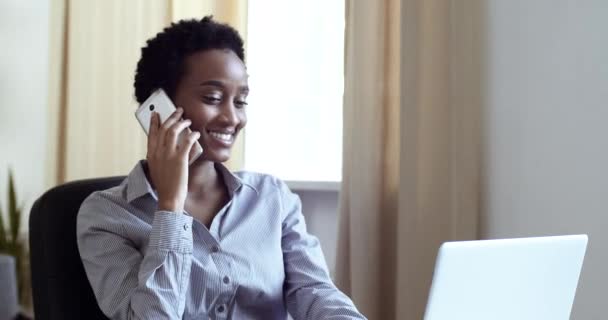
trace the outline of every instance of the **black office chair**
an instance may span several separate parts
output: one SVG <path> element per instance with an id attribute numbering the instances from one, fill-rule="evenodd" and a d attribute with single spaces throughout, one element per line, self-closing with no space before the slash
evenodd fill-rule
<path id="1" fill-rule="evenodd" d="M 99 308 L 85 273 L 83 265 L 78 251 L 76 237 L 76 217 L 81 204 L 85 198 L 95 191 L 109 188 L 119 185 L 126 177 L 111 177 L 105 178 L 84 180 L 72 182 L 52 188 L 39 198 L 33 205 L 29 220 L 31 273 L 35 320 L 91 320 L 102 319 L 107 320 Z"/>

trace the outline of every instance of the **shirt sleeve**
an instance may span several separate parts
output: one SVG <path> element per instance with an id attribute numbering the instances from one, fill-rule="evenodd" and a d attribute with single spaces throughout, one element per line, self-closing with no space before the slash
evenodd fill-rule
<path id="1" fill-rule="evenodd" d="M 145 252 L 140 252 L 124 233 L 123 221 L 119 218 L 130 212 L 94 192 L 81 206 L 77 221 L 77 242 L 85 270 L 101 310 L 111 319 L 182 319 L 185 307 L 186 293 L 192 258 L 192 217 L 183 214 L 163 211 L 155 212 L 148 246 Z"/>
<path id="2" fill-rule="evenodd" d="M 304 218 L 301 209 L 301 202 L 298 196 L 293 193 L 282 183 L 282 203 L 284 215 L 282 225 L 282 247 L 285 271 L 286 276 L 284 290 L 287 307 L 289 312 L 295 320 L 312 319 L 366 319 L 356 308 L 350 298 L 336 288 L 331 280 L 323 254 L 318 239 L 307 232 Z"/>

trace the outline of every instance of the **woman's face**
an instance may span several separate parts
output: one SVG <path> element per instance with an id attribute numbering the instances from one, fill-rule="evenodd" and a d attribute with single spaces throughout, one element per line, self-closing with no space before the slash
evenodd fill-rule
<path id="1" fill-rule="evenodd" d="M 199 141 L 204 150 L 201 159 L 217 162 L 223 162 L 229 159 L 234 142 L 241 129 L 246 125 L 247 119 L 245 110 L 248 91 L 248 77 L 244 64 L 232 50 L 223 50 L 214 49 L 198 52 L 188 57 L 185 62 L 185 72 L 177 85 L 173 99 L 176 106 L 184 108 L 184 118 L 192 120 L 190 128 L 201 133 Z"/>

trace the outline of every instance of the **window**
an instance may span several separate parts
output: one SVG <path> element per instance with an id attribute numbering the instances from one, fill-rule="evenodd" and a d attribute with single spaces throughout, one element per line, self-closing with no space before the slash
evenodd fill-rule
<path id="1" fill-rule="evenodd" d="M 284 180 L 297 181 L 340 181 L 342 160 L 342 114 L 344 54 L 344 1 L 309 0 L 305 1 L 286 1 L 250 0 L 248 10 L 247 53 L 250 93 L 248 111 L 249 123 L 245 132 L 245 169 L 273 174 Z"/>

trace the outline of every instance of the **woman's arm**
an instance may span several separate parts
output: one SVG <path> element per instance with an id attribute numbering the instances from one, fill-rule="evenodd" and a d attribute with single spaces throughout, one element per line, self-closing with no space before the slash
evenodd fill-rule
<path id="1" fill-rule="evenodd" d="M 183 109 L 179 108 L 162 124 L 159 116 L 156 112 L 152 114 L 148 139 L 147 159 L 152 182 L 158 194 L 158 204 L 159 212 L 155 212 L 147 248 L 143 255 L 133 244 L 125 230 L 124 225 L 132 216 L 126 209 L 104 196 L 102 192 L 95 193 L 85 200 L 79 211 L 77 226 L 77 238 L 80 254 L 88 277 L 100 307 L 107 316 L 113 319 L 181 319 L 184 312 L 187 287 L 192 257 L 192 217 L 182 214 L 187 192 L 188 168 L 188 155 L 190 149 L 200 136 L 198 132 L 190 132 L 182 144 L 178 144 L 178 137 L 190 124 L 190 120 L 181 120 Z"/>
<path id="2" fill-rule="evenodd" d="M 286 276 L 284 293 L 289 313 L 297 320 L 302 319 L 366 319 L 358 311 L 350 299 L 336 288 L 329 275 L 326 264 L 318 239 L 307 232 L 305 222 L 301 210 L 301 203 L 299 197 L 288 190 L 287 186 L 281 183 L 282 203 L 284 213 L 282 225 L 282 249 Z"/>
<path id="3" fill-rule="evenodd" d="M 126 236 L 122 221 L 118 217 L 130 215 L 125 209 L 113 203 L 99 193 L 95 193 L 85 201 L 79 212 L 77 226 L 77 238 L 80 254 L 90 283 L 102 311 L 111 319 L 182 319 L 184 311 L 192 254 L 192 217 L 179 213 L 159 211 L 155 213 L 147 249 L 142 254 Z"/>

